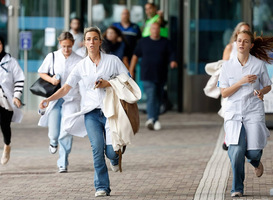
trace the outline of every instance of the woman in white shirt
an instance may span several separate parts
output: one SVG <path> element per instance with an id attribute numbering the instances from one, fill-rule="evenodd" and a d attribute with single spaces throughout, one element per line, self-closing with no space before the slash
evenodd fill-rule
<path id="1" fill-rule="evenodd" d="M 85 29 L 84 38 L 84 43 L 89 55 L 78 63 L 69 76 L 65 84 L 54 94 L 40 103 L 40 108 L 45 108 L 48 104 L 51 101 L 59 99 L 66 95 L 70 90 L 76 86 L 79 81 L 84 82 L 79 87 L 83 87 L 85 92 L 82 103 L 83 107 L 80 113 L 84 118 L 85 127 L 92 147 L 94 167 L 95 171 L 94 176 L 94 183 L 96 191 L 95 196 L 108 196 L 111 192 L 108 172 L 105 160 L 105 154 L 110 160 L 110 166 L 113 171 L 118 171 L 118 156 L 113 149 L 109 133 L 110 132 L 108 122 L 103 112 L 103 100 L 105 96 L 105 87 L 111 86 L 108 81 L 109 80 L 122 73 L 128 74 L 128 71 L 119 58 L 113 55 L 108 55 L 102 52 L 101 53 L 102 36 L 100 31 L 97 27 L 93 27 Z"/>
<path id="2" fill-rule="evenodd" d="M 261 158 L 263 149 L 266 145 L 267 139 L 269 132 L 265 124 L 265 117 L 263 101 L 264 94 L 268 93 L 271 89 L 271 83 L 264 60 L 268 62 L 272 59 L 265 53 L 272 50 L 272 39 L 263 38 L 259 37 L 254 39 L 253 33 L 246 31 L 238 32 L 236 43 L 237 43 L 237 57 L 232 58 L 223 64 L 218 83 L 218 87 L 220 87 L 222 96 L 225 98 L 227 97 L 227 102 L 225 112 L 225 121 L 224 126 L 226 134 L 225 141 L 228 147 L 228 154 L 231 162 L 233 174 L 233 180 L 231 193 L 231 197 L 242 196 L 244 192 L 244 183 L 243 185 L 245 174 L 244 170 L 245 156 L 254 168 L 255 173 L 258 178 L 263 175 L 263 166 L 261 162 Z"/>
<path id="3" fill-rule="evenodd" d="M 20 109 L 22 104 L 20 99 L 22 95 L 24 85 L 24 81 L 25 77 L 23 72 L 17 61 L 9 54 L 5 52 L 4 44 L 4 40 L 0 35 L 0 96 L 0 122 L 1 130 L 3 135 L 4 143 L 4 148 L 1 160 L 2 165 L 6 164 L 9 161 L 11 148 L 10 142 L 11 144 L 11 122 L 21 122 L 23 115 Z"/>
<path id="4" fill-rule="evenodd" d="M 231 59 L 235 57 L 237 57 L 237 47 L 236 43 L 237 33 L 242 31 L 245 30 L 250 31 L 250 26 L 248 23 L 244 22 L 239 22 L 241 23 L 238 23 L 234 30 L 230 39 L 230 41 L 228 45 L 227 44 L 224 50 L 222 60 L 227 60 Z M 226 99 L 222 98 L 221 101 L 221 105 L 222 107 L 218 113 L 219 115 L 223 117 L 225 102 L 226 104 Z M 228 150 L 228 146 L 227 148 L 225 141 L 222 146 L 222 147 L 224 150 Z"/>
<path id="5" fill-rule="evenodd" d="M 63 128 L 63 116 L 65 116 L 80 110 L 80 100 L 81 100 L 78 88 L 78 85 L 72 90 L 64 97 L 58 100 L 51 102 L 46 110 L 45 114 L 41 117 L 39 122 L 39 126 L 48 126 L 48 136 L 50 140 L 49 151 L 53 154 L 57 153 L 58 143 L 59 145 L 59 158 L 57 164 L 60 173 L 67 172 L 68 160 L 68 156 L 71 150 L 72 146 L 72 135 L 68 134 Z M 74 41 L 72 34 L 68 32 L 64 32 L 58 37 L 59 43 L 61 48 L 57 51 L 48 54 L 40 67 L 38 71 L 41 78 L 55 85 L 59 84 L 64 85 L 66 81 L 68 76 L 72 70 L 75 66 L 82 58 L 73 52 L 72 48 Z M 53 67 L 55 75 L 52 77 L 48 75 L 48 72 L 53 75 Z M 55 77 L 60 76 L 57 78 Z"/>

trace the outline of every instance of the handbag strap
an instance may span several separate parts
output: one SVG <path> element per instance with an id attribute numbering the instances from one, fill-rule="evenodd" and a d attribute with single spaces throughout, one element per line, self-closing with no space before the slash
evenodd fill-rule
<path id="1" fill-rule="evenodd" d="M 55 75 L 54 68 L 54 63 L 55 59 L 54 52 L 52 52 L 53 58 L 53 77 Z"/>

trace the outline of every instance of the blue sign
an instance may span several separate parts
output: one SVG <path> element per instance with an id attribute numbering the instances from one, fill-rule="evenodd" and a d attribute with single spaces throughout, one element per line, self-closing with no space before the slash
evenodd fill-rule
<path id="1" fill-rule="evenodd" d="M 23 50 L 31 50 L 32 46 L 32 32 L 28 31 L 24 31 L 20 32 L 20 49 Z"/>

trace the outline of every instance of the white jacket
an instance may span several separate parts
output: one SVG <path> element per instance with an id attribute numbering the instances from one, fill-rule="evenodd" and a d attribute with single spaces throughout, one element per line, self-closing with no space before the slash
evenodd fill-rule
<path id="1" fill-rule="evenodd" d="M 24 90 L 23 89 L 25 79 L 24 74 L 21 68 L 16 60 L 8 54 L 6 54 L 3 58 L 0 63 L 0 66 L 2 63 L 2 67 L 0 67 L 0 85 L 3 89 L 3 90 L 14 113 L 12 117 L 12 122 L 15 122 L 20 123 L 23 117 L 23 115 L 22 111 L 13 104 L 13 97 L 17 97 L 19 100 L 22 94 L 22 93 L 17 91 L 16 87 L 18 88 L 20 85 L 20 91 Z"/>
<path id="2" fill-rule="evenodd" d="M 209 75 L 211 75 L 211 77 L 207 83 L 204 89 L 203 89 L 206 96 L 213 98 L 218 99 L 221 94 L 220 88 L 217 87 L 217 84 L 219 77 L 221 71 L 222 65 L 224 62 L 224 60 L 219 60 L 219 61 L 211 63 L 206 64 L 205 69 L 206 73 Z M 225 107 L 227 100 L 226 98 L 221 98 L 221 108 L 218 112 L 219 115 L 223 118 L 224 118 Z"/>
<path id="3" fill-rule="evenodd" d="M 129 103 L 136 103 L 141 97 L 141 90 L 132 78 L 127 75 L 123 73 L 115 78 L 109 81 L 112 87 L 106 87 L 106 95 L 103 102 L 104 104 L 104 116 L 108 119 L 109 125 L 111 132 L 112 144 L 114 151 L 118 151 L 122 146 L 126 145 L 131 144 L 131 139 L 134 134 L 131 124 L 119 100 L 123 100 Z"/>

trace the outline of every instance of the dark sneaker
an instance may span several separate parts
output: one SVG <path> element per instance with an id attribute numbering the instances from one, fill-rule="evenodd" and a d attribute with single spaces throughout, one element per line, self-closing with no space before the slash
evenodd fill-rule
<path id="1" fill-rule="evenodd" d="M 223 150 L 227 151 L 228 149 L 227 145 L 225 144 L 227 143 L 223 143 L 222 146 Z"/>

